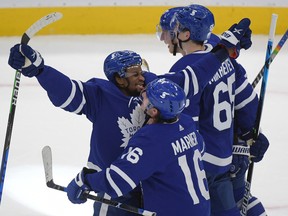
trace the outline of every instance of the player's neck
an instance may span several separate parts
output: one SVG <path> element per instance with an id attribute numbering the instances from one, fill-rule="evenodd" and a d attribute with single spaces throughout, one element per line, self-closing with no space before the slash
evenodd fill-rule
<path id="1" fill-rule="evenodd" d="M 186 55 L 189 54 L 193 53 L 197 51 L 201 51 L 205 50 L 205 46 L 203 45 L 196 44 L 191 41 L 190 43 L 187 43 L 187 45 L 185 44 L 187 46 L 183 47 L 184 52 L 185 50 Z"/>

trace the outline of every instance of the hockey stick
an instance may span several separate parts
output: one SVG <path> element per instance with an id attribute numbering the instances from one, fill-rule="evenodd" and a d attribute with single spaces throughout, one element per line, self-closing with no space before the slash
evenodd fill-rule
<path id="1" fill-rule="evenodd" d="M 266 65 L 267 60 L 270 58 L 272 50 L 275 33 L 278 15 L 274 14 L 272 14 L 270 29 L 268 40 L 267 48 L 266 52 L 265 65 L 262 82 L 260 93 L 259 101 L 257 111 L 256 120 L 253 133 L 253 140 L 256 140 L 258 136 L 259 132 L 260 124 L 262 113 L 267 84 L 267 83 L 269 68 L 270 63 Z M 241 215 L 247 216 L 247 209 L 249 202 L 251 187 L 252 178 L 254 165 L 254 162 L 252 161 L 249 166 L 248 170 L 247 179 L 245 185 L 245 192 L 242 205 L 241 211 Z"/>
<path id="2" fill-rule="evenodd" d="M 18 71 L 16 71 L 15 76 L 13 88 L 12 92 L 12 96 L 10 106 L 10 110 L 9 114 L 7 127 L 5 140 L 2 158 L 1 168 L 0 175 L 1 179 L 0 180 L 0 204 L 1 204 L 3 189 L 7 164 L 11 138 L 13 125 L 16 106 L 18 95 L 20 84 L 21 73 Z M 21 44 L 28 44 L 28 43 L 33 36 L 43 28 L 48 25 L 62 18 L 62 14 L 57 12 L 49 14 L 47 16 L 43 17 L 37 21 L 31 26 L 30 26 L 22 36 L 21 40 Z"/>
<path id="3" fill-rule="evenodd" d="M 264 65 L 260 71 L 257 75 L 252 83 L 253 88 L 255 88 L 258 83 L 262 77 L 264 73 L 265 68 L 269 68 L 270 65 L 278 53 L 281 49 L 282 47 L 285 43 L 288 38 L 288 28 L 280 40 L 277 45 L 268 59 L 267 58 Z"/>
<path id="4" fill-rule="evenodd" d="M 55 184 L 53 180 L 52 163 L 52 152 L 50 147 L 49 146 L 45 146 L 42 150 L 42 157 L 44 166 L 46 182 L 46 185 L 50 188 L 65 192 L 66 192 L 66 188 L 62 186 Z M 134 207 L 126 204 L 111 200 L 107 200 L 107 199 L 96 196 L 90 195 L 92 194 L 88 194 L 85 196 L 89 199 L 115 207 L 123 210 L 141 215 L 148 216 L 156 216 L 156 214 L 157 213 L 146 210 Z"/>
<path id="5" fill-rule="evenodd" d="M 141 67 L 143 71 L 148 71 L 149 73 L 150 70 L 148 62 L 143 58 L 142 59 L 142 66 Z"/>

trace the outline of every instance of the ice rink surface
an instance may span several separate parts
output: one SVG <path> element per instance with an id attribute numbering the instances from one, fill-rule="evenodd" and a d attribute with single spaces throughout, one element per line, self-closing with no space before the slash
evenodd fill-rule
<path id="1" fill-rule="evenodd" d="M 16 111 L 2 199 L 0 210 L 0 216 L 49 216 L 78 215 L 92 215 L 92 200 L 80 205 L 71 204 L 68 200 L 65 193 L 46 187 L 41 154 L 42 148 L 47 145 L 51 146 L 53 154 L 53 173 L 55 183 L 66 186 L 85 165 L 88 155 L 91 124 L 85 117 L 69 113 L 53 106 L 50 102 L 44 90 L 40 87 L 35 78 L 29 78 L 22 76 Z M 53 66 L 71 78 L 85 81 L 93 77 L 104 78 L 103 65 L 105 57 L 113 51 L 128 49 L 138 52 L 148 61 L 151 71 L 160 74 L 168 71 L 172 65 L 180 56 L 174 57 L 168 53 L 166 45 L 160 43 L 154 35 L 98 35 L 96 36 L 36 36 L 30 41 L 30 45 L 41 53 L 47 65 Z M 255 164 L 251 192 L 263 202 L 269 216 L 288 216 L 288 210 L 288 146 L 286 142 L 288 113 L 286 109 L 288 105 L 288 51 L 287 43 L 277 55 L 270 68 L 261 124 L 261 128 L 270 141 L 270 147 L 263 160 L 259 163 Z M 20 37 L 0 37 L 0 142 L 1 158 L 4 145 L 12 88 L 15 72 L 7 63 L 10 47 L 19 42 Z M 247 70 L 249 80 L 253 81 L 263 65 L 267 46 L 267 36 L 256 35 L 252 37 L 253 45 L 248 51 L 242 51 L 238 60 Z M 274 46 L 279 42 L 281 35 L 275 38 Z M 259 94 L 261 82 L 256 89 Z"/>

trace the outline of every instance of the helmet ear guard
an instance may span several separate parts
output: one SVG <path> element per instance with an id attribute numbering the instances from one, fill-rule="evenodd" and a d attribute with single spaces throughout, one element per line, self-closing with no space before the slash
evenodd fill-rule
<path id="1" fill-rule="evenodd" d="M 119 74 L 119 77 L 123 78 L 125 77 L 126 69 L 132 66 L 140 65 L 141 67 L 142 63 L 142 59 L 140 55 L 135 52 L 128 50 L 124 50 L 122 51 L 116 51 L 112 53 L 107 56 L 104 62 L 104 72 L 108 80 L 113 82 L 113 83 L 117 82 L 115 80 L 115 74 Z"/>

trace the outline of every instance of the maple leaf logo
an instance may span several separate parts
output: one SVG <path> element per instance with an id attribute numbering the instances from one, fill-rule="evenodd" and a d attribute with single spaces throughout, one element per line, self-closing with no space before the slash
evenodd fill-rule
<path id="1" fill-rule="evenodd" d="M 130 115 L 131 118 L 129 119 L 124 118 L 126 117 L 118 117 L 118 121 L 117 122 L 123 136 L 122 140 L 123 142 L 120 147 L 121 147 L 125 148 L 127 145 L 129 140 L 142 126 L 145 120 L 145 115 L 143 111 L 141 110 L 140 105 L 137 105 L 133 110 L 131 114 Z"/>

